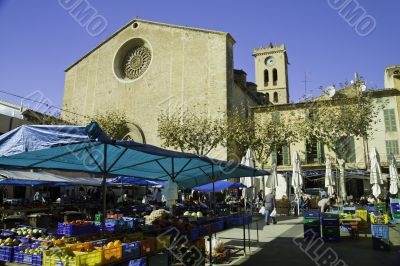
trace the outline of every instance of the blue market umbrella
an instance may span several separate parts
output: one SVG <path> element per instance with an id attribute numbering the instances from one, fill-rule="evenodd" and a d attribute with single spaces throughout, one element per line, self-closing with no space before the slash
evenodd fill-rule
<path id="1" fill-rule="evenodd" d="M 108 182 L 107 183 L 111 185 L 113 184 L 116 185 L 129 185 L 148 186 L 158 186 L 163 184 L 165 182 L 161 181 L 158 181 L 158 182 L 150 180 L 142 179 L 134 177 L 118 176 L 120 177 L 117 177 Z"/>
<path id="2" fill-rule="evenodd" d="M 33 126 L 25 125 L 0 136 L 0 167 L 5 168 L 34 169 L 51 169 L 99 174 L 103 175 L 103 211 L 105 215 L 106 176 L 131 176 L 156 181 L 166 181 L 170 179 L 181 187 L 190 188 L 219 180 L 249 176 L 267 175 L 268 172 L 233 163 L 187 153 L 172 151 L 153 146 L 132 141 L 116 141 L 109 138 L 96 123 L 92 122 L 87 127 L 77 126 Z"/>

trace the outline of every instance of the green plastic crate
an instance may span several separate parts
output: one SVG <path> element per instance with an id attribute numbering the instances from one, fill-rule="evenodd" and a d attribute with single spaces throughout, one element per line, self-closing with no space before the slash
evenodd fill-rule
<path id="1" fill-rule="evenodd" d="M 375 211 L 380 212 L 386 212 L 386 205 L 384 204 L 375 204 Z"/>
<path id="2" fill-rule="evenodd" d="M 318 218 L 304 218 L 304 224 L 309 225 L 319 225 L 320 223 L 320 219 Z"/>

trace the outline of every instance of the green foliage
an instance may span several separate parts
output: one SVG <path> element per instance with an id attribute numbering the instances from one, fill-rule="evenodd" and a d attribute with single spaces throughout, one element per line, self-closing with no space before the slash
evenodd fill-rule
<path id="1" fill-rule="evenodd" d="M 284 146 L 289 144 L 298 142 L 302 135 L 304 122 L 302 117 L 291 111 L 287 116 L 280 116 L 278 120 L 274 114 L 274 113 L 269 114 L 255 121 L 255 135 L 252 146 L 257 160 L 263 165 L 267 164 L 271 153 L 280 149 Z"/>
<path id="2" fill-rule="evenodd" d="M 255 133 L 252 119 L 245 116 L 243 104 L 240 108 L 236 108 L 227 115 L 225 119 L 224 128 L 224 146 L 229 148 L 230 152 L 234 154 L 237 159 L 243 157 L 247 149 L 253 146 Z"/>
<path id="3" fill-rule="evenodd" d="M 302 133 L 305 139 L 312 139 L 317 140 L 323 143 L 331 150 L 335 153 L 338 158 L 344 157 L 337 148 L 337 142 L 342 139 L 350 139 L 347 137 L 368 138 L 373 132 L 373 127 L 378 121 L 378 113 L 384 108 L 385 102 L 376 102 L 371 96 L 370 92 L 362 92 L 359 88 L 363 85 L 363 81 L 357 81 L 356 83 L 347 88 L 347 94 L 341 93 L 339 98 L 331 99 L 333 100 L 309 102 L 309 110 L 313 110 L 315 114 L 305 119 L 304 129 Z"/>
<path id="4" fill-rule="evenodd" d="M 222 119 L 208 117 L 208 115 L 194 108 L 190 110 L 186 109 L 179 109 L 172 113 L 164 112 L 161 113 L 158 118 L 158 135 L 163 141 L 163 146 L 181 150 L 181 151 L 194 153 L 198 155 L 207 155 L 212 150 L 222 143 L 224 138 L 223 121 Z"/>
<path id="5" fill-rule="evenodd" d="M 95 115 L 94 119 L 111 139 L 120 140 L 122 139 L 128 134 L 130 130 L 128 126 L 128 121 L 125 114 L 117 111 L 108 111 L 104 113 L 99 113 Z"/>

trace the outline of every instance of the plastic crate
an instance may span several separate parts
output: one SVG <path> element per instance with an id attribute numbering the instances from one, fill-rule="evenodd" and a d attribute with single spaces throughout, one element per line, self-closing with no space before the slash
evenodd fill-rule
<path id="1" fill-rule="evenodd" d="M 154 252 L 156 249 L 156 239 L 155 237 L 151 237 L 149 238 L 148 238 L 141 240 L 141 255 L 145 255 Z"/>
<path id="2" fill-rule="evenodd" d="M 116 262 L 122 259 L 122 244 L 121 246 L 115 247 L 105 248 L 107 247 L 96 248 L 101 251 L 102 255 L 102 264 L 107 264 L 111 263 Z"/>
<path id="3" fill-rule="evenodd" d="M 356 207 L 354 206 L 343 206 L 343 213 L 348 213 L 355 214 L 356 210 Z"/>
<path id="4" fill-rule="evenodd" d="M 36 265 L 42 265 L 42 260 L 43 262 L 42 256 L 44 255 L 40 254 L 36 255 L 32 254 L 27 254 L 20 251 L 15 251 L 14 256 L 14 262 L 25 264 Z"/>
<path id="5" fill-rule="evenodd" d="M 234 227 L 243 225 L 244 221 L 244 218 L 241 216 L 231 216 L 233 217 L 229 217 L 228 224 L 229 222 L 230 227 Z"/>
<path id="6" fill-rule="evenodd" d="M 200 228 L 192 228 L 188 233 L 188 235 L 187 236 L 190 241 L 192 241 L 196 240 L 200 238 Z"/>
<path id="7" fill-rule="evenodd" d="M 340 228 L 339 226 L 335 227 L 337 226 L 333 227 L 322 227 L 322 235 L 325 236 L 340 235 Z"/>
<path id="8" fill-rule="evenodd" d="M 326 241 L 336 241 L 340 240 L 340 228 L 338 227 L 324 227 L 326 228 L 322 228 L 322 238 Z"/>
<path id="9" fill-rule="evenodd" d="M 307 218 L 317 218 L 321 216 L 321 212 L 316 210 L 307 210 L 309 211 L 304 211 L 303 214 L 304 217 Z"/>
<path id="10" fill-rule="evenodd" d="M 370 212 L 374 212 L 375 211 L 375 207 L 372 205 L 368 205 L 366 208 L 367 211 Z"/>
<path id="11" fill-rule="evenodd" d="M 321 235 L 321 230 L 319 225 L 317 226 L 312 226 L 304 225 L 304 238 L 309 238 L 318 237 L 318 239 Z"/>
<path id="12" fill-rule="evenodd" d="M 16 236 L 16 233 L 12 231 L 6 230 L 0 230 L 0 237 L 1 239 L 5 239 Z"/>
<path id="13" fill-rule="evenodd" d="M 318 226 L 320 223 L 320 218 L 304 218 L 304 224 L 307 225 L 313 225 Z"/>
<path id="14" fill-rule="evenodd" d="M 102 264 L 102 252 L 98 250 L 95 250 L 91 252 L 85 252 L 73 251 L 74 256 L 71 256 L 67 258 L 60 258 L 56 256 L 52 256 L 50 252 L 44 252 L 43 257 L 43 266 L 98 266 Z"/>
<path id="15" fill-rule="evenodd" d="M 367 210 L 356 210 L 356 213 L 357 217 L 361 219 L 361 221 L 366 222 L 368 221 L 368 214 Z"/>
<path id="16" fill-rule="evenodd" d="M 339 215 L 338 213 L 326 212 L 325 213 L 321 213 L 321 218 L 324 219 L 339 219 Z"/>
<path id="17" fill-rule="evenodd" d="M 338 227 L 340 223 L 339 224 L 339 219 L 322 219 L 321 222 L 322 227 L 324 227 L 329 226 L 329 227 L 333 226 L 336 227 L 334 226 Z"/>
<path id="18" fill-rule="evenodd" d="M 124 217 L 122 218 L 125 224 L 125 226 L 127 229 L 131 229 L 135 227 L 136 225 L 137 227 L 137 219 L 129 217 Z"/>
<path id="19" fill-rule="evenodd" d="M 244 218 L 244 222 L 247 226 L 247 224 L 251 224 L 252 222 L 252 216 L 250 215 L 246 216 Z"/>
<path id="20" fill-rule="evenodd" d="M 224 230 L 224 221 L 222 220 L 214 222 L 213 222 L 211 226 L 211 229 L 213 233 L 219 232 Z"/>
<path id="21" fill-rule="evenodd" d="M 389 239 L 389 228 L 387 224 L 372 224 L 371 227 L 371 233 L 373 237 L 378 238 Z"/>
<path id="22" fill-rule="evenodd" d="M 147 262 L 145 258 L 138 258 L 140 259 L 135 259 L 130 261 L 129 264 L 129 266 L 147 266 Z"/>
<path id="23" fill-rule="evenodd" d="M 159 250 L 166 249 L 170 247 L 171 243 L 171 236 L 167 235 L 162 235 L 164 236 L 157 236 L 156 241 L 156 249 Z"/>
<path id="24" fill-rule="evenodd" d="M 93 223 L 82 225 L 70 224 L 58 223 L 57 232 L 58 235 L 71 236 L 76 236 L 94 234 L 99 232 L 99 228 Z"/>
<path id="25" fill-rule="evenodd" d="M 12 262 L 13 260 L 14 251 L 14 247 L 10 246 L 0 246 L 0 261 Z"/>
<path id="26" fill-rule="evenodd" d="M 386 205 L 384 204 L 375 204 L 374 207 L 374 211 L 377 212 L 386 212 Z"/>
<path id="27" fill-rule="evenodd" d="M 141 253 L 141 250 L 140 241 L 134 241 L 136 242 L 128 243 L 123 243 L 122 246 L 122 256 L 124 259 L 128 258 L 132 258 L 139 257 Z"/>
<path id="28" fill-rule="evenodd" d="M 383 214 L 383 215 L 379 213 L 373 212 L 375 213 L 370 213 L 370 220 L 372 224 L 388 224 L 389 219 L 387 214 Z"/>

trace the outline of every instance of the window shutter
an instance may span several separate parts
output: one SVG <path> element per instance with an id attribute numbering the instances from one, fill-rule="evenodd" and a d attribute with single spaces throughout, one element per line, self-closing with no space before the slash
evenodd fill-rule
<path id="1" fill-rule="evenodd" d="M 325 157 L 324 150 L 324 144 L 322 142 L 318 142 L 317 151 L 317 155 L 319 163 L 323 163 L 324 161 L 324 155 Z"/>
<path id="2" fill-rule="evenodd" d="M 347 152 L 348 152 L 347 157 L 347 161 L 351 163 L 357 162 L 356 161 L 355 146 L 355 142 L 353 137 L 349 137 L 348 141 L 348 145 Z"/>
<path id="3" fill-rule="evenodd" d="M 388 133 L 390 130 L 390 122 L 388 110 L 386 110 L 388 109 L 384 110 L 384 117 L 385 125 L 385 129 Z"/>
<path id="4" fill-rule="evenodd" d="M 389 115 L 390 119 L 391 131 L 393 132 L 397 131 L 396 122 L 395 110 L 393 109 L 391 109 L 389 110 L 390 116 Z"/>
<path id="5" fill-rule="evenodd" d="M 289 165 L 289 147 L 285 145 L 285 146 L 282 147 L 283 165 Z"/>
<path id="6" fill-rule="evenodd" d="M 384 110 L 384 114 L 385 128 L 386 132 L 396 132 L 397 130 L 396 119 L 395 110 L 393 109 L 386 109 Z"/>
<path id="7" fill-rule="evenodd" d="M 397 155 L 399 154 L 399 150 L 398 141 L 396 140 L 386 140 L 386 152 L 388 161 L 388 163 L 392 155 Z"/>

